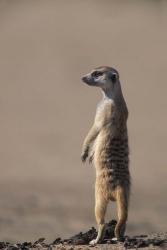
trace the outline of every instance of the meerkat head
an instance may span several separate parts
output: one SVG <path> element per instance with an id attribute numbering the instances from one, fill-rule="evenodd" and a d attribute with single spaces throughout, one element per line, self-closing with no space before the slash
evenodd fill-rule
<path id="1" fill-rule="evenodd" d="M 96 68 L 89 73 L 82 77 L 82 81 L 91 86 L 96 86 L 101 88 L 104 90 L 108 89 L 113 90 L 116 84 L 117 85 L 119 82 L 119 73 L 113 68 L 106 66 L 102 66 L 97 68 Z"/>

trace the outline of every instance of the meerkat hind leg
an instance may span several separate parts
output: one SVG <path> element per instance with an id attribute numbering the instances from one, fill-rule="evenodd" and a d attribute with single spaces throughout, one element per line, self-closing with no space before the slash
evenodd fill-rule
<path id="1" fill-rule="evenodd" d="M 128 214 L 128 200 L 126 190 L 122 189 L 124 188 L 119 188 L 117 192 L 117 197 L 116 201 L 117 205 L 118 221 L 115 228 L 115 238 L 113 239 L 120 240 L 123 238 L 125 231 L 126 227 L 126 223 Z"/>
<path id="2" fill-rule="evenodd" d="M 103 238 L 105 230 L 105 215 L 108 202 L 103 198 L 98 196 L 97 198 L 96 196 L 95 212 L 96 221 L 98 226 L 98 233 L 96 239 L 93 240 L 88 244 L 92 245 L 96 245 L 94 244 L 100 243 L 100 242 Z"/>

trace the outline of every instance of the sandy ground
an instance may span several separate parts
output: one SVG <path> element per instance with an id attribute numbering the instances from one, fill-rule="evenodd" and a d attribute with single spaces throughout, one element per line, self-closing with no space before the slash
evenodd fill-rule
<path id="1" fill-rule="evenodd" d="M 101 65 L 109 65 L 119 69 L 124 94 L 129 108 L 130 114 L 128 123 L 130 140 L 131 158 L 131 169 L 133 185 L 127 234 L 135 234 L 166 230 L 166 211 L 167 207 L 166 198 L 167 160 L 166 156 L 167 142 L 167 117 L 166 113 L 167 101 L 166 95 L 167 87 L 166 79 L 167 65 L 166 47 L 167 41 L 166 25 L 167 21 L 167 1 L 107 0 L 103 1 L 95 0 L 88 1 L 74 0 L 69 1 L 51 0 L 0 0 L 0 120 L 0 172 L 0 234 L 1 240 L 19 241 L 32 240 L 42 236 L 46 237 L 49 241 L 60 235 L 66 237 L 95 225 L 94 214 L 94 168 L 87 163 L 84 167 L 80 160 L 81 147 L 83 139 L 92 123 L 96 104 L 101 97 L 100 91 L 84 85 L 80 80 L 81 76 L 94 67 Z M 115 216 L 115 204 L 108 209 L 108 220 Z"/>
<path id="2" fill-rule="evenodd" d="M 141 235 L 130 237 L 126 237 L 124 241 L 125 242 L 116 242 L 111 239 L 112 237 L 114 228 L 110 227 L 109 232 L 110 230 L 110 235 L 107 233 L 104 237 L 103 243 L 94 245 L 89 245 L 89 241 L 94 238 L 96 231 L 95 233 L 95 228 L 90 230 L 85 233 L 87 234 L 78 234 L 67 240 L 60 239 L 60 238 L 50 243 L 46 243 L 44 238 L 41 238 L 34 242 L 30 242 L 16 243 L 13 244 L 4 242 L 0 242 L 0 249 L 9 250 L 14 250 L 25 249 L 23 250 L 35 249 L 44 250 L 42 249 L 53 250 L 83 250 L 90 249 L 99 250 L 97 249 L 106 250 L 116 250 L 139 249 L 152 250 L 167 249 L 167 233 L 157 233 L 146 235 Z"/>

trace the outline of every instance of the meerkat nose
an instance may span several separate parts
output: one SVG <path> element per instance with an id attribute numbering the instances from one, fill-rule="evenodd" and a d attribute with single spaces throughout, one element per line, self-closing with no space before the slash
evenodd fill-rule
<path id="1" fill-rule="evenodd" d="M 81 78 L 83 82 L 86 82 L 87 78 L 88 77 L 84 76 Z"/>

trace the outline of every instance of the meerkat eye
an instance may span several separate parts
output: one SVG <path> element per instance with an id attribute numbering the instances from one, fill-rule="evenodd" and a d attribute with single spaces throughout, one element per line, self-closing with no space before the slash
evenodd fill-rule
<path id="1" fill-rule="evenodd" d="M 91 74 L 93 75 L 91 76 L 96 78 L 103 75 L 103 72 L 99 71 L 95 71 Z"/>

